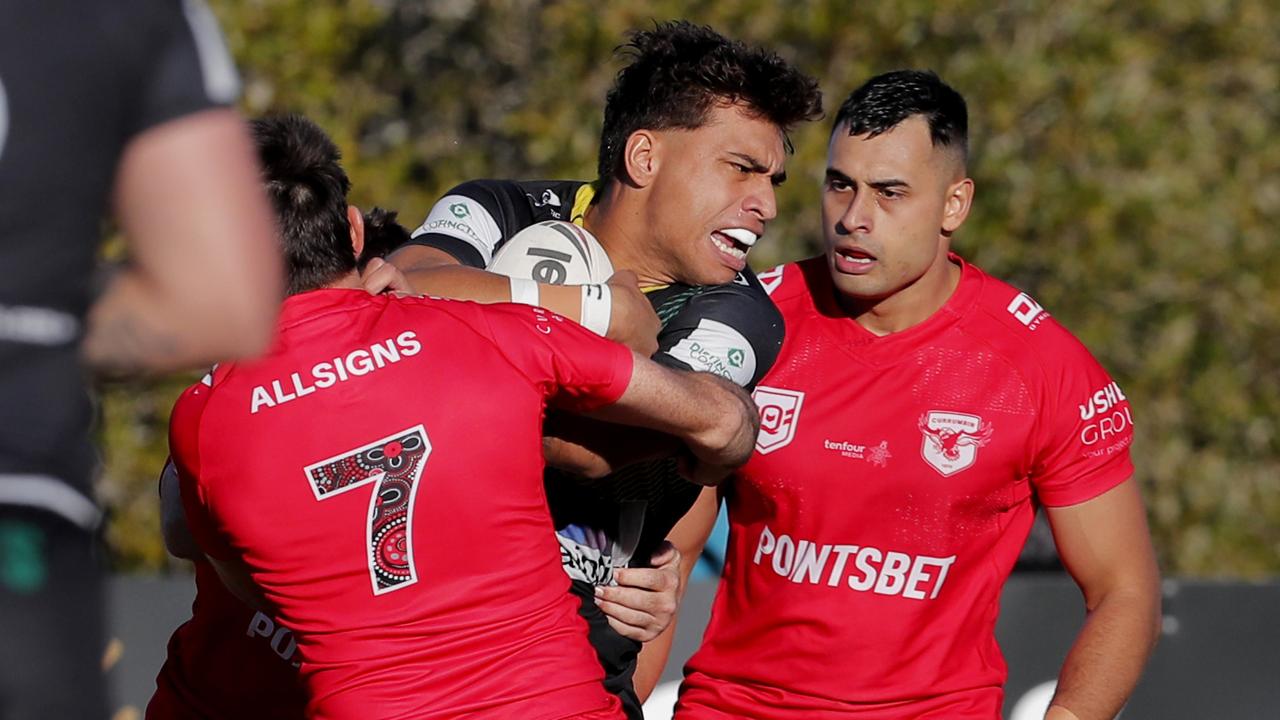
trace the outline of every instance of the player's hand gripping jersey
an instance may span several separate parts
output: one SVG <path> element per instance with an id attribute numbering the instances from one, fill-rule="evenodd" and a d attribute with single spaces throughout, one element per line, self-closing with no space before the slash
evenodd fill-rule
<path id="1" fill-rule="evenodd" d="M 899 333 L 877 338 L 838 309 L 824 257 L 817 257 L 760 275 L 786 319 L 788 334 L 776 367 L 753 392 L 763 420 L 755 455 L 739 473 L 729 495 L 730 538 L 726 566 L 702 648 L 689 662 L 677 718 L 999 718 L 1006 668 L 993 635 L 1000 592 L 1032 524 L 1036 503 L 1064 507 L 1094 498 L 1131 476 L 1132 418 L 1125 396 L 1084 347 L 1026 295 L 964 263 L 961 282 L 948 303 L 924 323 Z"/>
<path id="2" fill-rule="evenodd" d="M 369 295 L 360 290 L 330 289 L 289 297 L 282 310 L 276 345 L 266 359 L 216 368 L 210 387 L 198 384 L 182 397 L 174 413 L 170 437 L 189 525 L 206 555 L 242 560 L 280 621 L 295 633 L 312 718 L 565 717 L 586 713 L 616 713 L 617 701 L 600 687 L 601 673 L 561 571 L 541 483 L 541 422 L 546 403 L 579 412 L 617 400 L 630 380 L 631 352 L 542 309 Z"/>

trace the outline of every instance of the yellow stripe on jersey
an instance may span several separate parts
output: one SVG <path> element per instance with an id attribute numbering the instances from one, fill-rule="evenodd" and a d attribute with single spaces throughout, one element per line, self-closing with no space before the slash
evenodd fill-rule
<path id="1" fill-rule="evenodd" d="M 586 183 L 579 187 L 576 193 L 574 202 L 571 213 L 571 222 L 581 227 L 584 226 L 584 220 L 586 211 L 594 198 L 595 192 L 592 184 Z"/>
<path id="2" fill-rule="evenodd" d="M 585 214 L 595 196 L 595 192 L 592 184 L 588 183 L 579 187 L 576 193 L 571 215 L 571 223 L 584 227 Z M 667 288 L 670 285 L 664 284 L 644 287 L 640 288 L 642 292 L 647 293 Z"/>

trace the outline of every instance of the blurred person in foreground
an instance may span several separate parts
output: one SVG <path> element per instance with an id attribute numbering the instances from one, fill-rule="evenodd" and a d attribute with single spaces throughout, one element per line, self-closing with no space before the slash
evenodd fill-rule
<path id="1" fill-rule="evenodd" d="M 409 244 L 391 256 L 420 291 L 487 302 L 515 301 L 542 306 L 576 319 L 674 369 L 715 373 L 749 389 L 770 369 L 783 339 L 782 321 L 745 259 L 777 212 L 775 187 L 784 181 L 789 129 L 821 114 L 821 95 L 815 81 L 769 50 L 731 40 L 708 27 L 669 21 L 633 34 L 619 53 L 628 60 L 606 98 L 596 181 L 472 180 L 453 188 L 435 204 Z M 547 491 L 567 572 L 611 688 L 634 719 L 659 677 L 670 646 L 679 592 L 696 559 L 685 538 L 701 537 L 711 526 L 668 538 L 669 530 L 697 502 L 715 509 L 716 496 L 679 477 L 670 458 L 609 472 L 630 461 L 672 454 L 673 444 L 640 433 L 559 423 L 555 431 L 574 438 L 571 451 L 548 462 L 601 479 L 590 482 L 564 472 L 548 472 Z M 598 286 L 565 285 L 506 277 L 485 271 L 522 230 L 553 219 L 572 222 L 597 237 L 614 268 L 634 271 L 640 286 L 609 280 L 602 295 L 589 293 Z"/>
<path id="2" fill-rule="evenodd" d="M 726 485 L 731 534 L 724 573 L 701 648 L 688 663 L 676 718 L 999 718 L 1007 672 L 994 635 L 1000 592 L 1031 527 L 1037 505 L 1045 506 L 1063 563 L 1083 591 L 1088 617 L 1063 665 L 1048 718 L 1112 718 L 1130 695 L 1159 634 L 1159 577 L 1129 451 L 1133 436 L 1129 402 L 1088 350 L 1028 295 L 984 273 L 951 251 L 951 239 L 969 213 L 975 186 L 967 174 L 967 110 L 963 98 L 931 72 L 899 71 L 874 77 L 847 98 L 833 124 L 822 196 L 826 254 L 760 273 L 789 328 L 778 362 L 754 392 L 763 425 L 752 460 Z"/>
<path id="3" fill-rule="evenodd" d="M 519 717 L 524 718 L 622 718 L 618 699 L 608 693 L 562 570 L 542 487 L 542 417 L 549 406 L 670 433 L 686 444 L 689 476 L 712 485 L 749 455 L 757 417 L 746 393 L 718 377 L 670 371 L 541 307 L 487 305 L 368 291 L 355 265 L 364 244 L 359 211 L 346 204 L 347 180 L 332 142 L 310 122 L 295 116 L 254 122 L 269 193 L 276 203 L 289 271 L 289 289 L 271 352 L 260 360 L 222 365 L 180 397 L 171 419 L 170 443 L 188 528 L 212 566 L 236 596 L 293 629 L 311 718 Z"/>
<path id="4" fill-rule="evenodd" d="M 281 264 L 275 249 L 270 211 L 256 178 L 252 148 L 240 117 L 229 108 L 238 93 L 238 79 L 213 18 L 199 1 L 124 0 L 110 3 L 52 1 L 6 5 L 0 32 L 0 638 L 0 718 L 92 718 L 105 716 L 103 579 L 95 542 L 101 518 L 90 484 L 96 461 L 89 437 L 91 414 L 81 362 L 114 373 L 192 368 L 220 358 L 248 357 L 265 349 L 281 291 Z M 129 248 L 129 261 L 93 303 L 90 285 L 104 217 L 113 212 Z"/>

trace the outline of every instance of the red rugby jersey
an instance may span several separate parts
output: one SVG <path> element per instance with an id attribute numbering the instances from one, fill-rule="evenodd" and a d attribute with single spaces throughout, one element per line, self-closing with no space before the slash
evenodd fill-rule
<path id="1" fill-rule="evenodd" d="M 779 360 L 753 393 L 763 422 L 755 453 L 733 482 L 728 501 L 731 533 L 723 577 L 702 646 L 689 663 L 676 717 L 859 718 L 999 718 L 1006 668 L 994 635 L 1000 592 L 1032 525 L 1035 502 L 1061 507 L 1092 499 L 1131 477 L 1132 416 L 1123 394 L 1087 350 L 1027 295 L 953 256 L 962 267 L 961 282 L 944 307 L 918 326 L 879 338 L 839 311 L 824 256 L 792 264 L 759 275 L 785 317 L 787 335 Z"/>
<path id="2" fill-rule="evenodd" d="M 556 718 L 615 709 L 617 700 L 601 687 L 602 674 L 563 574 L 541 482 L 541 419 L 546 403 L 581 411 L 612 402 L 627 388 L 632 365 L 631 352 L 541 308 L 367 295 L 362 291 L 333 289 L 306 293 L 285 300 L 272 353 L 262 360 L 217 367 L 210 388 L 195 387 L 176 407 L 171 443 L 191 531 L 208 555 L 241 559 L 298 643 L 310 716 L 321 718 L 495 717 Z"/>
<path id="3" fill-rule="evenodd" d="M 209 562 L 196 562 L 196 592 L 191 619 L 178 628 L 169 640 L 167 658 L 156 679 L 157 689 L 146 709 L 146 720 L 231 720 L 235 718 L 271 718 L 275 720 L 303 720 L 306 700 L 298 675 L 299 658 L 292 632 L 271 617 L 250 608 L 232 595 L 222 584 Z"/>

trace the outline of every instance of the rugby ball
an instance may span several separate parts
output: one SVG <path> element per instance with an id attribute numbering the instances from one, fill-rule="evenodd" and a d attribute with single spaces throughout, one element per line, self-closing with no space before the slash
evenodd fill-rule
<path id="1" fill-rule="evenodd" d="M 562 221 L 544 221 L 523 229 L 504 244 L 494 256 L 487 270 L 513 278 L 532 280 L 541 283 L 556 285 L 579 285 L 605 282 L 615 271 L 603 248 L 593 235 L 577 225 Z"/>

